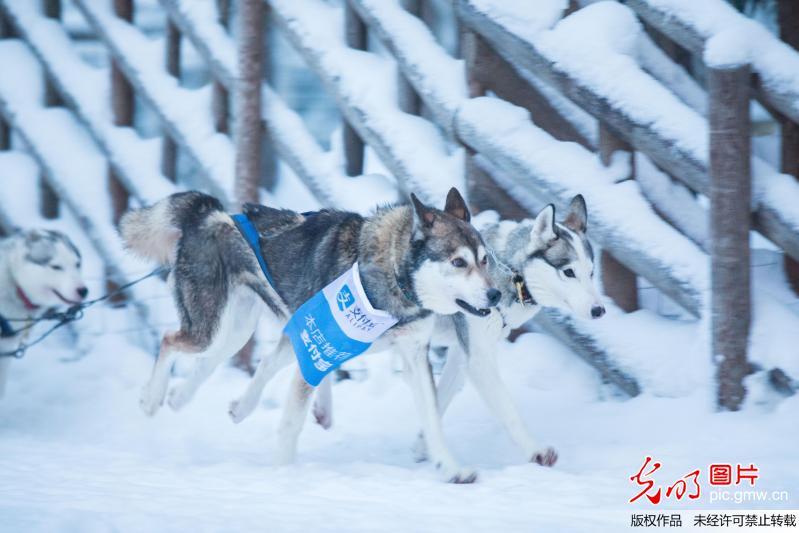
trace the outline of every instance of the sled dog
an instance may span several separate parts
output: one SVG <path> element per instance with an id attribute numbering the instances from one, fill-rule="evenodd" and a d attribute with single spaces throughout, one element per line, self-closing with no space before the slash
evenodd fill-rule
<path id="1" fill-rule="evenodd" d="M 81 276 L 81 255 L 77 248 L 65 234 L 56 231 L 33 229 L 19 232 L 0 240 L 0 331 L 0 352 L 7 352 L 15 349 L 24 338 L 27 332 L 13 334 L 18 330 L 27 324 L 16 319 L 35 319 L 49 309 L 76 304 L 84 300 L 88 292 Z M 12 358 L 0 356 L 0 397 L 3 397 L 9 364 Z"/>
<path id="2" fill-rule="evenodd" d="M 592 246 L 586 237 L 587 211 L 583 196 L 573 197 L 564 220 L 556 222 L 554 205 L 547 205 L 535 218 L 517 222 L 509 221 L 476 223 L 489 249 L 489 273 L 492 285 L 502 291 L 502 299 L 489 315 L 478 320 L 466 313 L 438 318 L 433 346 L 447 346 L 447 359 L 437 386 L 438 408 L 442 416 L 456 393 L 460 390 L 467 375 L 492 412 L 498 417 L 516 443 L 531 461 L 547 466 L 555 463 L 557 455 L 553 448 L 541 446 L 529 433 L 499 373 L 496 356 L 500 341 L 508 336 L 511 329 L 517 328 L 532 318 L 544 307 L 555 308 L 582 318 L 598 319 L 606 313 L 594 280 L 594 256 Z M 419 438 L 415 447 L 417 459 L 426 459 L 425 443 Z"/>
<path id="3" fill-rule="evenodd" d="M 175 409 L 185 404 L 199 385 L 219 363 L 232 356 L 249 340 L 261 315 L 271 327 L 282 329 L 294 311 L 357 261 L 366 295 L 374 307 L 389 313 L 400 321 L 372 346 L 375 351 L 391 347 L 403 356 L 411 389 L 419 409 L 429 457 L 447 480 L 458 483 L 474 481 L 476 473 L 460 466 L 444 443 L 427 352 L 437 314 L 448 315 L 459 312 L 485 317 L 501 298 L 501 292 L 491 285 L 486 248 L 479 233 L 469 223 L 469 210 L 455 188 L 449 191 L 444 211 L 425 205 L 411 194 L 411 204 L 378 209 L 371 217 L 328 209 L 307 215 L 248 203 L 243 210 L 258 231 L 260 246 L 275 285 L 269 284 L 252 249 L 217 199 L 198 192 L 177 193 L 148 208 L 131 211 L 122 218 L 120 230 L 131 251 L 171 266 L 170 280 L 181 321 L 180 330 L 165 334 L 150 380 L 144 388 L 140 403 L 145 413 L 154 414 L 165 400 L 171 368 L 178 354 L 200 357 L 192 376 L 170 392 L 169 404 Z M 307 411 L 312 389 L 296 371 L 278 431 L 278 462 L 293 461 L 297 442 Z M 255 407 L 263 385 L 291 356 L 290 344 L 284 335 L 271 352 L 263 356 L 248 392 L 230 408 L 234 420 L 243 418 Z"/>

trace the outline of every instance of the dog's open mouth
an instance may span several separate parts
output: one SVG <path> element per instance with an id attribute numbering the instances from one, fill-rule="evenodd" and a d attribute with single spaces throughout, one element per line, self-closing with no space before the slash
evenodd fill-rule
<path id="1" fill-rule="evenodd" d="M 490 314 L 491 310 L 487 308 L 478 309 L 461 299 L 455 299 L 456 304 L 469 313 L 480 317 L 484 317 Z"/>
<path id="2" fill-rule="evenodd" d="M 70 300 L 61 295 L 57 290 L 53 289 L 52 289 L 56 296 L 68 305 L 74 305 L 78 303 L 80 302 Z"/>

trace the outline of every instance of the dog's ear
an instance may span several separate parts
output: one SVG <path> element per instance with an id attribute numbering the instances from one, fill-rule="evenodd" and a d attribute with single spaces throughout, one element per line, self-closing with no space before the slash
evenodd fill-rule
<path id="1" fill-rule="evenodd" d="M 413 205 L 415 216 L 415 222 L 414 226 L 423 229 L 428 229 L 432 227 L 436 217 L 434 210 L 422 203 L 414 193 L 411 193 L 410 197 Z"/>
<path id="2" fill-rule="evenodd" d="M 533 227 L 535 234 L 539 236 L 544 243 L 548 243 L 557 238 L 554 225 L 555 221 L 555 208 L 553 204 L 549 204 L 541 210 L 534 220 Z"/>
<path id="3" fill-rule="evenodd" d="M 585 201 L 582 195 L 578 193 L 572 200 L 569 207 L 569 211 L 563 223 L 568 228 L 576 232 L 585 232 L 587 224 L 587 209 Z"/>
<path id="4" fill-rule="evenodd" d="M 470 212 L 463 197 L 455 187 L 452 187 L 448 193 L 444 211 L 466 222 L 469 222 L 471 217 Z"/>

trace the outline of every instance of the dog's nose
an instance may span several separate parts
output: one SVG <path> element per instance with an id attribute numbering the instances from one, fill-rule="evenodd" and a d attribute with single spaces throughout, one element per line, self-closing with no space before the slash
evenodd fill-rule
<path id="1" fill-rule="evenodd" d="M 591 312 L 591 316 L 595 319 L 602 317 L 605 313 L 606 312 L 604 307 L 602 306 L 597 305 L 592 307 Z"/>
<path id="2" fill-rule="evenodd" d="M 498 289 L 492 288 L 487 291 L 487 298 L 490 306 L 496 306 L 499 302 L 501 298 L 502 294 Z"/>
<path id="3" fill-rule="evenodd" d="M 88 294 L 88 288 L 84 286 L 77 289 L 77 293 L 83 300 Z"/>

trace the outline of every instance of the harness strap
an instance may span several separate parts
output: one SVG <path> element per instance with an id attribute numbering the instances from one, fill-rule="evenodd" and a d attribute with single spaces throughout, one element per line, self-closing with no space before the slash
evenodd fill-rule
<path id="1" fill-rule="evenodd" d="M 0 315 L 0 338 L 6 338 L 15 336 L 17 332 L 13 328 L 10 323 L 4 316 Z"/>
<path id="2" fill-rule="evenodd" d="M 232 216 L 237 227 L 251 248 L 269 284 L 275 289 L 275 284 L 261 250 L 258 231 L 249 219 L 246 214 L 237 214 Z"/>

